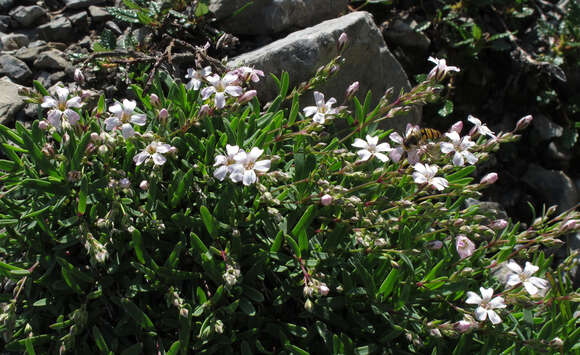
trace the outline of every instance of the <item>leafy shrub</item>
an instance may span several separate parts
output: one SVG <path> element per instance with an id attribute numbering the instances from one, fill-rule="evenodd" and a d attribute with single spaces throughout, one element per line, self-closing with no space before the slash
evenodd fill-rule
<path id="1" fill-rule="evenodd" d="M 379 122 L 436 99 L 443 80 L 455 69 L 434 58 L 436 66 L 426 78 L 408 93 L 385 95 L 374 109 L 370 107 L 370 93 L 362 104 L 355 96 L 356 82 L 347 91 L 345 101 L 354 104 L 352 112 L 315 91 L 316 106 L 300 108 L 300 96 L 311 88 L 307 85 L 288 94 L 288 73 L 279 78 L 280 95 L 266 107 L 261 107 L 250 87 L 263 73 L 244 67 L 220 77 L 208 75 L 208 68 L 189 71 L 186 85 L 161 72 L 147 94 L 140 85 L 131 86 L 140 103 L 128 100 L 109 101 L 103 96 L 93 105 L 83 102 L 81 88 L 60 88 L 52 94 L 35 82 L 37 92 L 24 93 L 48 111 L 29 128 L 17 123 L 15 130 L 0 126 L 1 148 L 7 159 L 1 161 L 0 246 L 3 283 L 0 331 L 5 351 L 56 353 L 184 354 L 189 353 L 371 353 L 477 351 L 497 353 L 549 351 L 567 353 L 578 350 L 578 294 L 573 292 L 568 274 L 573 258 L 554 268 L 540 247 L 561 245 L 557 237 L 580 227 L 575 210 L 553 217 L 553 209 L 543 212 L 528 229 L 499 219 L 477 206 L 465 207 L 464 201 L 498 179 L 492 172 L 479 182 L 472 181 L 474 166 L 502 143 L 513 141 L 532 117 L 524 117 L 513 132 L 495 134 L 473 116 L 468 118 L 475 126 L 461 138 L 462 122 L 456 123 L 446 134 L 410 126 L 405 135 L 380 129 Z M 509 262 L 510 276 L 500 277 L 495 267 Z M 335 121 L 345 121 L 346 131 L 335 128 Z"/>

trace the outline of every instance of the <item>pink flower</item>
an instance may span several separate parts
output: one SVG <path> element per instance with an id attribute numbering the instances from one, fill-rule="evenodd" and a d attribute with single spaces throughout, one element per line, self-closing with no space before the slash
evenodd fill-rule
<path id="1" fill-rule="evenodd" d="M 152 159 L 155 165 L 160 166 L 164 164 L 167 159 L 162 155 L 169 152 L 172 147 L 168 144 L 163 143 L 155 141 L 150 143 L 146 148 L 136 155 L 133 159 L 137 166 L 147 162 Z"/>
<path id="2" fill-rule="evenodd" d="M 122 134 L 124 138 L 129 138 L 135 135 L 134 127 L 130 123 L 140 126 L 144 126 L 146 123 L 146 115 L 144 114 L 135 113 L 134 111 L 136 107 L 136 101 L 124 99 L 123 103 L 117 102 L 108 109 L 113 115 L 104 121 L 106 130 L 110 131 L 120 127 Z"/>
<path id="3" fill-rule="evenodd" d="M 475 125 L 474 126 L 470 131 L 470 135 L 472 136 L 476 136 L 478 134 L 486 136 L 488 136 L 495 139 L 496 137 L 494 133 L 484 124 L 477 118 L 471 115 L 468 115 L 468 121 Z"/>
<path id="4" fill-rule="evenodd" d="M 532 122 L 533 118 L 531 115 L 529 115 L 522 117 L 516 124 L 515 131 L 519 131 L 524 129 L 528 127 L 531 122 Z"/>
<path id="5" fill-rule="evenodd" d="M 494 172 L 486 174 L 481 180 L 479 184 L 488 185 L 495 183 L 498 179 L 498 174 Z"/>
<path id="6" fill-rule="evenodd" d="M 527 261 L 523 270 L 514 260 L 510 260 L 507 265 L 507 266 L 513 273 L 508 276 L 507 282 L 506 282 L 508 286 L 512 287 L 522 283 L 527 292 L 532 296 L 538 293 L 540 289 L 544 289 L 548 287 L 548 281 L 544 279 L 532 276 L 531 275 L 538 271 L 539 267 L 534 265 Z"/>
<path id="7" fill-rule="evenodd" d="M 347 89 L 345 95 L 346 99 L 348 100 L 352 99 L 354 95 L 358 92 L 360 85 L 358 81 L 354 81 Z"/>
<path id="8" fill-rule="evenodd" d="M 469 239 L 466 236 L 462 235 L 458 235 L 456 238 L 456 249 L 461 259 L 467 258 L 473 254 L 475 249 L 475 244 Z"/>
<path id="9" fill-rule="evenodd" d="M 433 62 L 436 66 L 430 71 L 428 75 L 428 79 L 432 80 L 433 79 L 439 80 L 443 80 L 447 75 L 450 71 L 460 72 L 460 68 L 453 66 L 447 66 L 445 59 L 440 59 L 429 57 L 427 60 Z"/>
<path id="10" fill-rule="evenodd" d="M 48 116 L 47 121 L 59 131 L 62 129 L 62 119 L 64 116 L 66 124 L 74 125 L 79 121 L 80 115 L 71 108 L 80 108 L 82 104 L 80 96 L 75 96 L 69 99 L 68 98 L 70 92 L 67 88 L 61 87 L 56 87 L 56 99 L 50 96 L 45 96 L 41 107 L 46 108 L 52 108 L 48 112 Z"/>
<path id="11" fill-rule="evenodd" d="M 449 133 L 454 132 L 458 133 L 456 134 L 461 134 L 461 132 L 463 128 L 463 123 L 462 121 L 458 121 L 452 125 L 449 130 Z"/>
<path id="12" fill-rule="evenodd" d="M 257 95 L 257 91 L 255 90 L 250 90 L 246 92 L 243 95 L 238 98 L 238 102 L 239 104 L 243 104 L 248 102 L 252 100 Z"/>
<path id="13" fill-rule="evenodd" d="M 212 71 L 210 65 L 202 69 L 196 70 L 192 68 L 188 68 L 187 71 L 188 73 L 184 77 L 191 80 L 186 84 L 186 89 L 189 90 L 193 89 L 198 91 L 204 79 L 204 78 L 210 75 Z"/>
<path id="14" fill-rule="evenodd" d="M 218 167 L 213 174 L 218 180 L 223 181 L 228 173 L 232 173 L 233 167 L 236 163 L 235 157 L 239 152 L 243 151 L 237 146 L 232 146 L 228 144 L 226 146 L 226 155 L 216 155 L 215 160 L 214 167 Z"/>
<path id="15" fill-rule="evenodd" d="M 239 78 L 241 81 L 246 82 L 250 80 L 253 82 L 259 82 L 260 78 L 260 77 L 264 77 L 264 71 L 245 66 L 242 66 L 232 71 L 232 74 L 236 74 Z"/>
<path id="16" fill-rule="evenodd" d="M 270 168 L 271 164 L 271 160 L 264 160 L 256 161 L 262 155 L 264 151 L 256 147 L 255 147 L 248 153 L 241 151 L 235 156 L 236 164 L 232 167 L 232 171 L 230 177 L 233 182 L 242 182 L 244 185 L 249 186 L 257 181 L 257 174 L 265 174 Z"/>
<path id="17" fill-rule="evenodd" d="M 326 194 L 321 197 L 320 202 L 323 206 L 327 206 L 331 205 L 333 201 L 333 197 L 331 195 L 327 194 Z"/>
<path id="18" fill-rule="evenodd" d="M 346 33 L 344 31 L 339 37 L 337 43 L 337 48 L 340 53 L 344 48 L 346 44 L 348 41 L 348 37 Z"/>
<path id="19" fill-rule="evenodd" d="M 416 163 L 414 166 L 415 171 L 412 175 L 415 183 L 420 184 L 426 184 L 440 191 L 444 190 L 448 185 L 448 181 L 441 177 L 435 177 L 435 176 L 439 168 L 435 165 L 424 164 L 420 163 Z"/>
<path id="20" fill-rule="evenodd" d="M 233 74 L 229 73 L 222 78 L 217 75 L 208 76 L 206 79 L 211 85 L 201 90 L 201 95 L 204 100 L 208 98 L 213 94 L 215 94 L 215 104 L 216 108 L 220 109 L 225 107 L 226 101 L 226 96 L 230 96 L 237 97 L 242 95 L 242 88 L 235 83 L 238 81 L 238 76 Z"/>
<path id="21" fill-rule="evenodd" d="M 449 142 L 441 142 L 440 144 L 441 152 L 446 154 L 450 153 L 454 153 L 452 161 L 455 166 L 464 166 L 466 160 L 471 165 L 476 163 L 478 159 L 474 154 L 469 151 L 476 143 L 471 141 L 470 136 L 460 137 L 457 132 L 453 131 L 444 135 L 451 141 Z"/>

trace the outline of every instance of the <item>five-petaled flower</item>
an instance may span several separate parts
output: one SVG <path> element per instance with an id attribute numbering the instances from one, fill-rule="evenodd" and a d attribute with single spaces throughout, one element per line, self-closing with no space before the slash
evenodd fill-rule
<path id="1" fill-rule="evenodd" d="M 242 66 L 232 71 L 232 73 L 237 75 L 241 81 L 246 82 L 250 80 L 255 83 L 255 82 L 259 82 L 260 78 L 261 77 L 259 76 L 264 77 L 264 72 L 261 70 L 253 68 L 246 66 Z"/>
<path id="2" fill-rule="evenodd" d="M 428 79 L 434 79 L 441 80 L 445 78 L 449 71 L 461 72 L 459 68 L 454 66 L 448 66 L 445 59 L 440 59 L 429 57 L 427 60 L 433 62 L 436 66 L 430 71 L 428 75 Z"/>
<path id="3" fill-rule="evenodd" d="M 477 118 L 471 115 L 468 115 L 468 121 L 475 125 L 474 126 L 470 131 L 470 135 L 473 136 L 477 134 L 485 135 L 495 139 L 496 137 L 494 133 L 484 124 Z"/>
<path id="4" fill-rule="evenodd" d="M 420 127 L 409 123 L 406 127 L 405 138 L 402 137 L 398 132 L 394 132 L 389 135 L 389 138 L 395 143 L 400 145 L 396 148 L 392 149 L 389 154 L 390 159 L 395 162 L 399 162 L 405 153 L 407 154 L 407 159 L 410 165 L 413 165 L 419 162 L 421 154 L 423 153 L 420 146 L 414 145 L 406 146 L 405 141 L 417 133 L 420 129 Z"/>
<path id="5" fill-rule="evenodd" d="M 492 299 L 493 293 L 493 289 L 480 287 L 481 298 L 478 294 L 471 291 L 466 292 L 468 297 L 465 302 L 469 304 L 474 304 L 479 305 L 475 311 L 475 315 L 476 319 L 480 321 L 484 321 L 488 316 L 493 325 L 498 324 L 502 322 L 500 316 L 492 309 L 498 309 L 505 308 L 506 306 L 502 297 L 496 297 Z"/>
<path id="6" fill-rule="evenodd" d="M 134 161 L 137 166 L 147 162 L 152 159 L 154 164 L 160 166 L 164 164 L 167 160 L 163 154 L 169 153 L 172 147 L 168 144 L 155 141 L 152 142 L 144 149 L 133 158 Z"/>
<path id="7" fill-rule="evenodd" d="M 241 87 L 237 85 L 238 77 L 237 75 L 231 73 L 227 73 L 222 79 L 217 75 L 208 76 L 206 79 L 211 85 L 202 89 L 201 94 L 204 100 L 208 98 L 213 94 L 215 94 L 215 100 L 214 100 L 216 108 L 220 109 L 225 107 L 226 101 L 226 95 L 237 97 L 241 95 L 243 91 Z"/>
<path id="8" fill-rule="evenodd" d="M 63 115 L 69 125 L 74 125 L 80 120 L 80 115 L 71 108 L 80 108 L 82 104 L 80 96 L 75 96 L 69 99 L 68 98 L 70 92 L 67 88 L 61 87 L 56 87 L 56 99 L 50 96 L 45 96 L 41 107 L 46 108 L 52 108 L 48 112 L 48 116 L 47 121 L 59 131 L 61 130 L 62 122 Z"/>
<path id="9" fill-rule="evenodd" d="M 106 130 L 110 131 L 119 127 L 121 127 L 121 131 L 124 138 L 134 137 L 135 133 L 134 129 L 131 123 L 135 124 L 139 126 L 144 126 L 146 123 L 146 115 L 144 114 L 135 113 L 134 111 L 136 107 L 136 101 L 132 100 L 124 99 L 122 103 L 117 102 L 108 109 L 114 115 L 104 120 Z"/>
<path id="10" fill-rule="evenodd" d="M 444 190 L 448 186 L 448 182 L 445 178 L 435 176 L 439 168 L 435 165 L 424 164 L 420 163 L 416 163 L 414 166 L 415 173 L 414 171 L 412 175 L 415 183 L 420 184 L 427 184 L 432 187 L 440 191 Z"/>
<path id="11" fill-rule="evenodd" d="M 226 151 L 227 155 L 216 155 L 215 160 L 214 167 L 218 167 L 213 174 L 218 180 L 223 181 L 228 173 L 232 173 L 234 165 L 236 164 L 235 156 L 242 150 L 237 146 L 232 146 L 228 144 L 226 146 Z"/>
<path id="12" fill-rule="evenodd" d="M 212 73 L 211 66 L 204 67 L 206 68 L 195 70 L 197 69 L 189 68 L 187 69 L 187 73 L 184 78 L 191 80 L 186 84 L 186 89 L 189 90 L 193 89 L 198 91 L 205 77 L 209 76 Z"/>
<path id="13" fill-rule="evenodd" d="M 475 249 L 475 245 L 470 239 L 463 235 L 458 235 L 456 238 L 456 249 L 461 259 L 467 258 L 468 257 L 472 255 Z"/>
<path id="14" fill-rule="evenodd" d="M 387 162 L 389 159 L 387 155 L 383 154 L 384 151 L 388 153 L 391 149 L 389 143 L 382 143 L 377 145 L 378 141 L 378 136 L 374 136 L 366 135 L 366 141 L 359 138 L 355 138 L 355 142 L 351 145 L 357 148 L 362 148 L 357 152 L 360 161 L 366 161 L 375 156 L 382 162 Z"/>
<path id="15" fill-rule="evenodd" d="M 512 287 L 522 283 L 527 292 L 532 296 L 538 293 L 539 289 L 544 289 L 548 287 L 548 282 L 544 279 L 532 276 L 531 275 L 538 271 L 539 267 L 534 265 L 527 261 L 523 270 L 514 260 L 510 260 L 507 265 L 507 266 L 513 273 L 508 276 L 507 282 L 506 282 L 508 286 Z"/>
<path id="16" fill-rule="evenodd" d="M 270 168 L 271 160 L 264 160 L 256 161 L 263 154 L 264 150 L 255 147 L 248 153 L 241 151 L 235 156 L 236 164 L 232 167 L 232 171 L 230 177 L 233 182 L 242 182 L 244 185 L 249 186 L 257 181 L 257 176 L 256 172 L 260 174 L 266 173 Z"/>
<path id="17" fill-rule="evenodd" d="M 478 159 L 474 154 L 468 150 L 477 144 L 471 140 L 470 136 L 460 137 L 456 130 L 445 134 L 445 135 L 451 142 L 440 142 L 441 151 L 446 154 L 454 152 L 454 155 L 452 161 L 455 166 L 464 166 L 465 160 L 470 164 L 475 164 Z"/>
<path id="18" fill-rule="evenodd" d="M 338 109 L 334 108 L 331 106 L 337 102 L 335 98 L 331 98 L 325 102 L 324 94 L 314 90 L 314 94 L 315 102 L 316 106 L 308 106 L 303 109 L 303 111 L 306 117 L 313 116 L 313 121 L 319 124 L 324 124 L 326 119 L 331 117 L 338 113 Z"/>

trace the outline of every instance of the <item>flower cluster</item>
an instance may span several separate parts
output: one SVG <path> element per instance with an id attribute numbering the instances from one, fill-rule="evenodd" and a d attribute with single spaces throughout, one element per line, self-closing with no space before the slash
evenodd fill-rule
<path id="1" fill-rule="evenodd" d="M 265 174 L 270 168 L 271 164 L 271 160 L 266 159 L 258 161 L 258 158 L 262 155 L 264 151 L 254 146 L 248 153 L 237 146 L 226 145 L 226 155 L 216 155 L 214 166 L 218 168 L 213 172 L 215 177 L 222 182 L 229 173 L 230 180 L 237 183 L 241 181 L 244 185 L 248 186 L 256 182 L 259 174 Z"/>

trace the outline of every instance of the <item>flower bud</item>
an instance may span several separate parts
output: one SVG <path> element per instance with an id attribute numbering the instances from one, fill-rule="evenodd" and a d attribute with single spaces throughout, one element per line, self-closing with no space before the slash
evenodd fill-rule
<path id="1" fill-rule="evenodd" d="M 307 299 L 304 305 L 305 310 L 309 312 L 312 312 L 313 308 L 313 304 L 311 300 L 309 299 Z"/>
<path id="2" fill-rule="evenodd" d="M 151 105 L 156 106 L 160 105 L 160 101 L 158 95 L 157 95 L 153 93 L 150 96 L 150 101 Z"/>
<path id="3" fill-rule="evenodd" d="M 463 128 L 463 122 L 461 121 L 459 121 L 455 123 L 450 127 L 449 132 L 455 132 L 460 135 Z"/>
<path id="4" fill-rule="evenodd" d="M 162 108 L 159 112 L 158 116 L 159 120 L 163 123 L 165 123 L 167 118 L 169 115 L 169 114 L 167 110 L 168 109 Z"/>
<path id="5" fill-rule="evenodd" d="M 461 259 L 467 258 L 468 257 L 472 255 L 475 249 L 475 244 L 469 239 L 466 236 L 462 235 L 458 235 L 456 238 L 456 249 Z"/>
<path id="6" fill-rule="evenodd" d="M 303 293 L 304 297 L 311 297 L 313 293 L 314 289 L 310 286 L 309 285 L 305 285 L 303 289 Z"/>
<path id="7" fill-rule="evenodd" d="M 201 106 L 198 112 L 198 117 L 201 118 L 202 118 L 209 114 L 210 110 L 210 106 L 207 104 L 205 104 Z"/>
<path id="8" fill-rule="evenodd" d="M 105 155 L 109 152 L 109 150 L 107 146 L 105 145 L 101 145 L 100 147 L 99 145 L 98 153 L 104 156 Z"/>
<path id="9" fill-rule="evenodd" d="M 488 226 L 493 229 L 497 231 L 505 229 L 507 227 L 508 223 L 505 219 L 499 219 L 494 221 Z"/>
<path id="10" fill-rule="evenodd" d="M 486 175 L 481 179 L 480 184 L 484 185 L 488 185 L 492 184 L 496 182 L 498 178 L 498 174 L 494 172 L 493 172 Z"/>
<path id="11" fill-rule="evenodd" d="M 566 232 L 576 229 L 579 225 L 580 227 L 580 220 L 568 220 L 561 225 L 560 230 L 561 233 L 568 233 Z"/>
<path id="12" fill-rule="evenodd" d="M 552 339 L 549 344 L 554 347 L 562 347 L 564 343 L 559 337 L 556 337 Z"/>
<path id="13" fill-rule="evenodd" d="M 182 309 L 181 307 L 179 313 L 181 317 L 185 318 L 189 318 L 188 317 L 189 312 L 188 309 L 183 307 Z"/>
<path id="14" fill-rule="evenodd" d="M 330 290 L 327 286 L 326 284 L 322 283 L 319 287 L 319 291 L 320 295 L 324 296 L 328 295 L 328 294 Z"/>
<path id="15" fill-rule="evenodd" d="M 255 90 L 249 90 L 239 97 L 238 102 L 240 104 L 244 104 L 252 100 L 257 95 L 257 91 Z"/>
<path id="16" fill-rule="evenodd" d="M 327 206 L 331 205 L 333 201 L 333 197 L 331 195 L 327 194 L 326 194 L 321 197 L 320 202 L 323 206 Z"/>
<path id="17" fill-rule="evenodd" d="M 339 37 L 337 43 L 337 48 L 338 52 L 342 52 L 345 46 L 348 41 L 348 37 L 346 33 L 344 31 Z"/>
<path id="18" fill-rule="evenodd" d="M 224 330 L 224 325 L 222 321 L 221 320 L 217 320 L 215 323 L 214 328 L 215 332 L 219 334 L 222 334 Z"/>
<path id="19" fill-rule="evenodd" d="M 462 320 L 455 323 L 454 324 L 454 329 L 459 332 L 461 333 L 465 333 L 470 331 L 472 329 L 473 325 L 471 322 L 464 320 Z"/>
<path id="20" fill-rule="evenodd" d="M 387 245 L 387 243 L 385 239 L 383 238 L 379 238 L 375 240 L 374 245 L 377 247 L 383 247 Z"/>
<path id="21" fill-rule="evenodd" d="M 91 141 L 95 143 L 99 143 L 101 140 L 101 138 L 99 134 L 95 132 L 92 132 L 90 136 Z"/>
<path id="22" fill-rule="evenodd" d="M 140 182 L 139 187 L 141 190 L 146 191 L 149 189 L 149 184 L 147 180 L 144 180 Z"/>
<path id="23" fill-rule="evenodd" d="M 129 188 L 130 186 L 130 180 L 126 178 L 122 178 L 119 182 L 119 186 L 124 189 Z"/>
<path id="24" fill-rule="evenodd" d="M 49 125 L 47 121 L 44 120 L 39 122 L 39 127 L 38 125 L 39 129 L 40 129 L 44 131 L 48 129 L 49 127 Z"/>
<path id="25" fill-rule="evenodd" d="M 85 77 L 81 70 L 78 68 L 77 67 L 74 71 L 74 79 L 77 83 L 81 84 L 85 81 Z"/>
<path id="26" fill-rule="evenodd" d="M 431 241 L 425 244 L 425 247 L 432 250 L 437 250 L 442 248 L 443 244 L 443 242 L 439 240 L 433 240 L 435 241 Z"/>
<path id="27" fill-rule="evenodd" d="M 360 85 L 358 81 L 355 81 L 348 87 L 345 94 L 346 100 L 351 100 L 358 91 Z"/>
<path id="28" fill-rule="evenodd" d="M 516 124 L 514 131 L 520 131 L 528 127 L 532 120 L 533 120 L 533 116 L 532 115 L 529 115 L 522 117 Z"/>

